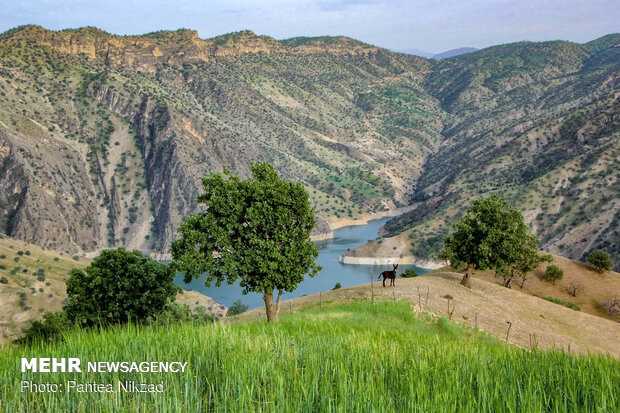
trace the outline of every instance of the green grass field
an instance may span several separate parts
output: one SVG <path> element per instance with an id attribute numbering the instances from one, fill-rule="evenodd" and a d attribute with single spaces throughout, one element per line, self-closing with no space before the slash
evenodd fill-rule
<path id="1" fill-rule="evenodd" d="M 204 326 L 176 325 L 157 327 L 119 326 L 100 331 L 79 331 L 69 334 L 64 342 L 43 344 L 29 348 L 5 348 L 0 355 L 2 411 L 171 411 L 196 411 L 233 412 L 256 411 L 315 412 L 323 411 L 404 412 L 455 412 L 567 412 L 585 411 L 614 412 L 620 409 L 620 363 L 608 357 L 567 355 L 560 352 L 530 351 L 507 345 L 480 332 L 458 326 L 445 319 L 423 320 L 413 314 L 408 303 L 359 303 L 325 306 L 323 310 L 309 310 L 282 316 L 280 322 L 274 325 L 258 322 Z M 137 373 L 20 373 L 20 357 L 80 357 L 83 367 L 89 361 L 188 361 L 188 370 L 185 374 Z M 43 383 L 63 383 L 67 381 L 109 383 L 127 380 L 154 383 L 164 382 L 164 393 L 71 393 L 29 393 L 20 391 L 21 380 Z"/>

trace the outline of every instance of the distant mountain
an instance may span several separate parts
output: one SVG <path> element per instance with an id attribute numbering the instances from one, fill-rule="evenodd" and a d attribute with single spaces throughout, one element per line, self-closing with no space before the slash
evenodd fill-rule
<path id="1" fill-rule="evenodd" d="M 455 49 L 443 52 L 432 56 L 433 59 L 443 59 L 458 56 L 464 54 L 478 51 L 479 49 L 471 47 L 464 47 Z"/>
<path id="2" fill-rule="evenodd" d="M 393 50 L 400 53 L 401 53 L 414 55 L 426 58 L 432 58 L 436 55 L 433 53 L 413 48 L 409 49 L 401 50 Z"/>
<path id="3" fill-rule="evenodd" d="M 329 232 L 329 221 L 362 217 L 417 203 L 420 207 L 386 224 L 388 233 L 399 236 L 415 255 L 429 256 L 437 250 L 441 237 L 475 197 L 498 191 L 520 209 L 548 250 L 578 259 L 596 246 L 609 250 L 618 264 L 620 220 L 620 171 L 617 162 L 620 138 L 620 36 L 610 35 L 584 45 L 567 42 L 519 43 L 497 46 L 447 59 L 433 60 L 392 52 L 345 37 L 304 37 L 279 41 L 246 31 L 201 40 L 193 30 L 163 31 L 140 36 L 115 36 L 94 28 L 53 31 L 28 25 L 0 34 L 0 233 L 74 255 L 121 244 L 153 253 L 166 253 L 182 218 L 198 209 L 195 203 L 202 175 L 225 168 L 247 177 L 251 160 L 272 162 L 282 176 L 305 183 L 324 232 Z"/>

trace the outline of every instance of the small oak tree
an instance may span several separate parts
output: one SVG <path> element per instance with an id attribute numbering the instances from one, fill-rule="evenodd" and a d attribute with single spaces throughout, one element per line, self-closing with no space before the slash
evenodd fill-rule
<path id="1" fill-rule="evenodd" d="M 611 270 L 612 264 L 609 254 L 603 250 L 598 249 L 593 251 L 588 255 L 587 260 L 590 265 L 594 266 L 597 272 L 602 273 L 607 270 Z"/>
<path id="2" fill-rule="evenodd" d="M 454 233 L 450 236 L 445 236 L 443 248 L 438 255 L 443 259 L 448 259 L 453 269 L 465 262 L 466 271 L 461 284 L 470 288 L 470 278 L 476 270 L 494 269 L 500 273 L 510 273 L 510 267 L 517 271 L 519 266 L 514 263 L 521 262 L 521 267 L 529 267 L 530 253 L 537 246 L 538 242 L 524 222 L 521 212 L 512 208 L 505 200 L 498 195 L 494 194 L 488 198 L 478 199 L 459 221 L 453 224 Z M 522 253 L 523 245 L 528 246 L 525 250 L 527 254 Z"/>
<path id="3" fill-rule="evenodd" d="M 555 265 L 549 265 L 546 270 L 545 275 L 545 280 L 550 281 L 551 281 L 554 285 L 557 280 L 561 280 L 563 278 L 564 274 L 564 270 Z"/>
<path id="4" fill-rule="evenodd" d="M 65 309 L 69 320 L 78 324 L 88 326 L 124 323 L 130 320 L 142 321 L 160 312 L 168 302 L 172 301 L 179 289 L 174 283 L 175 271 L 169 266 L 147 257 L 138 251 L 131 252 L 121 248 L 105 250 L 84 269 L 72 269 L 67 282 L 68 303 Z"/>
<path id="5" fill-rule="evenodd" d="M 312 278 L 321 269 L 315 262 L 319 252 L 309 236 L 316 223 L 307 191 L 301 183 L 282 180 L 271 165 L 264 163 L 251 164 L 252 178 L 243 181 L 226 171 L 222 174 L 214 173 L 202 180 L 204 194 L 197 196 L 197 202 L 205 205 L 205 212 L 189 215 L 179 227 L 182 237 L 172 244 L 171 251 L 175 268 L 184 273 L 186 283 L 205 274 L 205 283 L 208 287 L 213 280 L 218 287 L 224 280 L 231 284 L 238 278 L 245 294 L 255 292 L 263 294 L 268 322 L 277 321 L 283 292 L 294 290 L 307 273 Z M 276 302 L 273 294 L 278 289 Z"/>

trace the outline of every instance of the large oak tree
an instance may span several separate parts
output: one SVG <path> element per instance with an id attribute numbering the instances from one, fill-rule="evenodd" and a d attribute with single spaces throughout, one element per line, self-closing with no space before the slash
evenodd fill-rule
<path id="1" fill-rule="evenodd" d="M 266 163 L 251 164 L 252 174 L 250 179 L 243 180 L 227 171 L 222 174 L 214 173 L 202 180 L 204 194 L 198 195 L 197 202 L 204 204 L 206 211 L 188 216 L 180 226 L 179 231 L 183 236 L 172 244 L 171 251 L 175 268 L 184 273 L 186 283 L 205 274 L 205 283 L 208 287 L 213 280 L 218 287 L 224 280 L 231 284 L 239 278 L 244 294 L 255 292 L 263 294 L 268 321 L 277 321 L 283 292 L 294 290 L 307 274 L 312 277 L 321 269 L 315 262 L 319 252 L 309 236 L 316 223 L 307 191 L 301 183 L 287 181 L 280 178 L 272 166 Z M 277 289 L 277 298 L 274 303 L 274 293 Z"/>

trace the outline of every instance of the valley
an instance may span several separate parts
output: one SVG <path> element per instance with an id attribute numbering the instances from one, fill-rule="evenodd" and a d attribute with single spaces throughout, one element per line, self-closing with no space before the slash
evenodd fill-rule
<path id="1" fill-rule="evenodd" d="M 319 223 L 315 238 L 327 238 L 335 227 L 408 210 L 386 224 L 384 237 L 394 237 L 399 255 L 431 259 L 451 225 L 474 198 L 498 192 L 523 213 L 547 251 L 580 260 L 595 247 L 610 251 L 616 270 L 620 264 L 619 137 L 620 35 L 612 34 L 582 45 L 563 41 L 501 45 L 438 61 L 395 53 L 345 37 L 294 38 L 282 41 L 244 31 L 203 40 L 192 30 L 164 31 L 138 36 L 118 36 L 93 28 L 52 31 L 36 26 L 23 26 L 0 34 L 0 231 L 9 236 L 72 255 L 93 257 L 102 249 L 122 245 L 164 259 L 182 218 L 198 209 L 194 201 L 200 190 L 200 178 L 223 168 L 247 177 L 250 161 L 270 161 L 284 178 L 303 181 L 311 197 Z M 364 247 L 375 251 L 377 243 Z"/>

